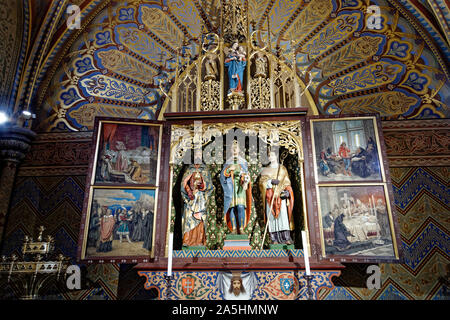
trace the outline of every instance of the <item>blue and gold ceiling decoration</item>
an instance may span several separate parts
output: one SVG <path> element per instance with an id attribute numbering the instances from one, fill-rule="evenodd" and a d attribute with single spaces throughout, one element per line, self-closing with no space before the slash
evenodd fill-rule
<path id="1" fill-rule="evenodd" d="M 279 0 L 242 0 L 243 7 L 247 8 L 250 29 L 265 32 L 270 28 L 270 49 L 275 56 L 295 70 L 304 83 L 312 82 L 309 90 L 312 97 L 310 108 L 322 114 L 339 114 L 377 112 L 386 119 L 404 119 L 445 118 L 449 116 L 450 88 L 447 49 L 439 35 L 424 37 L 426 30 L 436 27 L 428 25 L 417 27 L 401 1 L 381 0 L 315 0 L 307 1 Z M 143 119 L 156 119 L 166 98 L 165 94 L 174 83 L 176 70 L 183 70 L 197 58 L 200 52 L 202 35 L 211 32 L 220 33 L 220 0 L 177 0 L 151 1 L 132 0 L 111 2 L 90 21 L 72 42 L 58 65 L 47 73 L 47 80 L 39 91 L 39 102 L 40 131 L 67 130 L 92 130 L 94 116 L 128 117 Z M 373 28 L 368 21 L 373 14 L 367 8 L 376 4 L 381 12 L 378 28 Z M 56 56 L 53 51 L 48 56 Z"/>

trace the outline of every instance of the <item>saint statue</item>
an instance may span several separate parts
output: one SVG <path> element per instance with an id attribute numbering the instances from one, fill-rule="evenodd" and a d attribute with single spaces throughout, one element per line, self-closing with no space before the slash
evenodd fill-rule
<path id="1" fill-rule="evenodd" d="M 204 246 L 206 243 L 206 231 L 207 205 L 209 197 L 214 188 L 209 171 L 204 164 L 194 164 L 189 166 L 186 172 L 183 176 L 181 186 L 181 192 L 184 203 L 183 222 L 182 221 L 183 231 L 183 246 Z"/>
<path id="2" fill-rule="evenodd" d="M 239 229 L 239 234 L 245 234 L 244 229 L 250 220 L 252 199 L 250 176 L 248 169 L 248 164 L 246 160 L 239 156 L 239 145 L 236 140 L 232 147 L 232 156 L 226 162 L 220 174 L 220 180 L 224 193 L 224 216 L 225 222 L 232 233 L 233 234 L 237 234 Z"/>
<path id="3" fill-rule="evenodd" d="M 267 77 L 266 59 L 264 55 L 260 52 L 259 51 L 256 55 L 255 62 L 255 77 L 263 77 L 263 78 Z"/>
<path id="4" fill-rule="evenodd" d="M 205 65 L 205 72 L 206 70 L 205 80 L 209 80 L 210 79 L 215 80 L 217 76 L 218 72 L 217 69 L 216 56 L 213 54 L 209 53 L 206 58 Z"/>
<path id="5" fill-rule="evenodd" d="M 293 214 L 294 196 L 287 170 L 284 165 L 279 163 L 277 154 L 270 150 L 269 157 L 270 164 L 262 169 L 260 175 L 261 175 L 259 185 L 263 201 L 263 207 L 265 215 L 265 220 L 268 225 L 271 240 L 273 244 L 292 244 L 293 242 L 291 238 L 290 231 L 294 229 Z"/>
<path id="6" fill-rule="evenodd" d="M 243 76 L 246 65 L 246 59 L 245 52 L 242 46 L 239 46 L 238 42 L 234 42 L 229 51 L 225 59 L 224 64 L 226 68 L 227 66 L 228 71 L 229 87 L 229 93 L 234 92 L 232 91 L 239 92 L 243 92 Z"/>

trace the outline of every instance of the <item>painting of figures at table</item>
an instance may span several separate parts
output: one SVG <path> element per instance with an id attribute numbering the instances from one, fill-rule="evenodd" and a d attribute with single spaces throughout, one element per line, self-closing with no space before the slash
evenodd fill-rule
<path id="1" fill-rule="evenodd" d="M 158 147 L 160 126 L 107 123 L 102 123 L 98 148 L 98 159 L 96 168 L 95 183 L 150 185 L 156 185 L 158 156 Z"/>
<path id="2" fill-rule="evenodd" d="M 358 181 L 381 180 L 381 174 L 379 156 L 379 147 L 376 142 L 376 134 L 374 128 L 374 123 L 372 119 L 357 119 L 353 120 L 313 121 L 315 155 L 318 181 L 320 182 L 335 181 Z"/>
<path id="3" fill-rule="evenodd" d="M 349 255 L 358 255 L 384 257 L 394 257 L 394 252 L 389 217 L 384 190 L 384 186 L 342 186 L 338 187 L 319 187 L 320 201 L 320 207 L 324 241 L 326 250 L 326 254 Z"/>
<path id="4" fill-rule="evenodd" d="M 155 190 L 133 189 L 97 188 L 93 190 L 92 203 L 89 218 L 89 223 L 86 241 L 86 258 L 104 257 L 143 256 L 148 256 L 153 246 L 153 230 L 155 215 Z"/>

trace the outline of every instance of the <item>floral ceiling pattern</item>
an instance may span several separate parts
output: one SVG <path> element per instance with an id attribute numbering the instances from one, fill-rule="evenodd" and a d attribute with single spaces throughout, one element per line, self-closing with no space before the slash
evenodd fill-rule
<path id="1" fill-rule="evenodd" d="M 375 112 L 388 119 L 417 119 L 449 117 L 450 88 L 448 62 L 413 25 L 413 21 L 389 0 L 322 0 L 304 1 L 282 0 L 243 0 L 242 5 L 247 8 L 251 30 L 266 30 L 270 27 L 272 53 L 296 71 L 304 83 L 312 82 L 309 88 L 316 110 L 322 114 L 341 114 Z M 175 0 L 153 1 L 111 1 L 84 27 L 57 66 L 47 73 L 48 80 L 38 92 L 39 131 L 77 131 L 92 130 L 95 116 L 104 116 L 146 119 L 156 119 L 166 98 L 165 94 L 174 82 L 176 69 L 181 70 L 196 60 L 200 53 L 202 33 L 220 32 L 220 0 Z M 381 13 L 375 24 L 371 5 L 377 5 Z"/>

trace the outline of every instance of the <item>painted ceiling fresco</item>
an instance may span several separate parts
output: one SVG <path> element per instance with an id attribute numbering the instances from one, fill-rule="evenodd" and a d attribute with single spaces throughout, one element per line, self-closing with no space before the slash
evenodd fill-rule
<path id="1" fill-rule="evenodd" d="M 450 92 L 448 65 L 448 51 L 438 55 L 430 44 L 391 1 L 377 0 L 322 0 L 304 1 L 282 0 L 249 0 L 242 3 L 248 8 L 248 17 L 254 29 L 265 30 L 270 26 L 273 53 L 292 68 L 294 63 L 298 74 L 305 83 L 309 82 L 308 71 L 314 80 L 309 88 L 316 108 L 322 114 L 340 114 L 376 112 L 389 119 L 449 118 Z M 39 131 L 92 130 L 94 117 L 101 116 L 148 119 L 156 119 L 165 99 L 159 84 L 167 91 L 174 82 L 177 59 L 181 68 L 195 61 L 199 54 L 202 32 L 220 32 L 220 0 L 191 0 L 137 1 L 111 1 L 79 34 L 64 57 L 49 75 L 49 80 L 39 91 Z M 380 7 L 380 18 L 374 27 L 372 14 L 367 9 L 371 4 Z M 178 51 L 185 54 L 176 59 Z"/>

